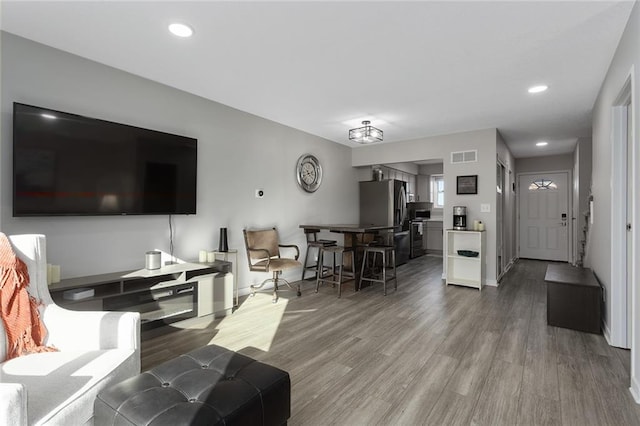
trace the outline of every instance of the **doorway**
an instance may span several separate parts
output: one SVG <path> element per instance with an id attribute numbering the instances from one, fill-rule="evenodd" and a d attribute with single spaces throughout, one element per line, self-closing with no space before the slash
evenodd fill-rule
<path id="1" fill-rule="evenodd" d="M 627 259 L 626 278 L 627 312 L 626 310 L 627 326 L 627 346 L 631 347 L 631 335 L 633 322 L 631 317 L 632 309 L 632 288 L 634 273 L 633 269 L 634 265 L 633 235 L 632 233 L 633 211 L 633 200 L 635 188 L 634 175 L 634 151 L 632 141 L 632 115 L 631 101 L 629 96 L 629 99 L 625 106 L 626 108 L 627 129 L 626 134 L 626 147 L 627 155 L 626 180 L 627 184 L 626 193 L 627 204 L 626 213 L 626 255 Z"/>
<path id="2" fill-rule="evenodd" d="M 631 82 L 629 78 L 623 87 L 612 108 L 613 134 L 612 132 L 613 154 L 612 172 L 613 178 L 611 204 L 612 208 L 611 235 L 611 271 L 611 295 L 610 310 L 611 314 L 610 335 L 611 344 L 618 347 L 631 348 L 632 318 L 632 288 L 636 276 L 634 243 L 636 232 L 633 219 L 635 210 L 634 193 L 637 188 L 636 184 L 635 153 L 633 142 L 633 110 L 631 100 Z"/>
<path id="3" fill-rule="evenodd" d="M 563 171 L 561 172 L 522 174 L 519 177 L 519 202 L 520 222 L 519 226 L 520 244 L 519 256 L 525 258 L 568 262 L 569 256 L 569 229 L 568 222 L 569 202 L 569 172 Z"/>
<path id="4" fill-rule="evenodd" d="M 505 271 L 506 246 L 505 241 L 505 237 L 509 233 L 504 231 L 506 223 L 504 215 L 505 199 L 505 166 L 499 161 L 497 162 L 496 177 L 497 186 L 496 187 L 497 194 L 496 207 L 496 230 L 497 234 L 496 239 L 496 255 L 497 267 L 496 274 L 498 282 L 501 279 Z"/>

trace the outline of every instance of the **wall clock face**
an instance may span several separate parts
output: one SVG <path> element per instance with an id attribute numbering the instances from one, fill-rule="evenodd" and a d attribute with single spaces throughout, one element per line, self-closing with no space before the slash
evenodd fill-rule
<path id="1" fill-rule="evenodd" d="M 298 158 L 297 167 L 297 181 L 301 188 L 308 192 L 315 192 L 320 186 L 322 179 L 322 168 L 317 158 L 312 155 L 306 154 Z"/>

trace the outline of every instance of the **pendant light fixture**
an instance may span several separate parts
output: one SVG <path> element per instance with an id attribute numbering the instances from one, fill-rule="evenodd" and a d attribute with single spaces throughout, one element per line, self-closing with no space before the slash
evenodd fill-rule
<path id="1" fill-rule="evenodd" d="M 349 130 L 349 140 L 359 143 L 364 144 L 376 142 L 381 142 L 383 139 L 383 133 L 381 130 L 370 125 L 370 121 L 366 120 L 362 122 L 363 127 L 355 128 Z"/>

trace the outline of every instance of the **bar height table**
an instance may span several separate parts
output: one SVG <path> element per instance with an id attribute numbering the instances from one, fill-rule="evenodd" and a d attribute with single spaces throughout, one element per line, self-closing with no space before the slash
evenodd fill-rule
<path id="1" fill-rule="evenodd" d="M 359 245 L 365 241 L 365 236 L 369 234 L 373 235 L 378 234 L 383 231 L 392 231 L 395 226 L 383 225 L 344 224 L 305 224 L 298 227 L 307 230 L 327 230 L 336 233 L 340 233 L 344 235 L 344 244 L 345 248 L 353 248 L 355 255 L 356 264 L 355 271 L 355 279 L 356 285 L 360 277 L 360 265 L 362 261 L 362 250 L 359 250 Z M 353 286 L 357 289 L 357 285 Z"/>

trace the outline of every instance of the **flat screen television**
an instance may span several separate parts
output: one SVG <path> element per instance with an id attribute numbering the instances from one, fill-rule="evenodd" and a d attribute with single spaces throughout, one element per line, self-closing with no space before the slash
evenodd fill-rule
<path id="1" fill-rule="evenodd" d="M 179 214 L 196 214 L 197 139 L 185 137 L 14 102 L 13 115 L 13 216 L 26 216 L 140 215 Z"/>

